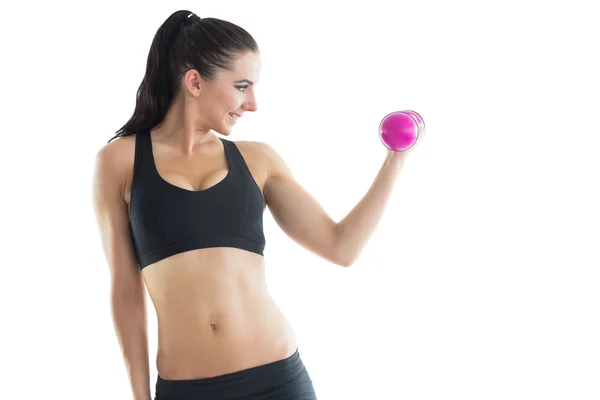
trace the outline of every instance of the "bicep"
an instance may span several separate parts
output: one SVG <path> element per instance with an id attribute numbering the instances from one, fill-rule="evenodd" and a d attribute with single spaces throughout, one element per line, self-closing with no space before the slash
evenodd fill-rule
<path id="1" fill-rule="evenodd" d="M 121 193 L 121 180 L 118 171 L 117 164 L 111 156 L 110 150 L 105 147 L 98 152 L 95 161 L 93 183 L 93 204 L 103 252 L 110 271 L 112 293 L 124 296 L 139 294 L 139 290 L 143 288 L 143 280 L 137 264 L 129 227 L 128 207 Z"/>
<path id="2" fill-rule="evenodd" d="M 265 198 L 270 211 L 274 219 L 283 231 L 294 241 L 310 251 L 332 262 L 337 263 L 335 228 L 336 224 L 314 197 L 296 180 L 291 171 L 281 156 L 270 146 L 264 145 L 264 149 L 269 166 L 267 180 L 265 184 Z"/>

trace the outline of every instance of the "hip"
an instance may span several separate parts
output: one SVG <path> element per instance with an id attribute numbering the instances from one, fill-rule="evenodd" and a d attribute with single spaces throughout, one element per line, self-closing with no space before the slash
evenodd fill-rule
<path id="1" fill-rule="evenodd" d="M 292 355 L 280 360 L 235 372 L 214 377 L 188 380 L 171 380 L 165 379 L 159 374 L 156 383 L 156 395 L 155 400 L 189 400 L 201 398 L 205 400 L 224 400 L 244 398 L 250 400 L 273 400 L 285 398 L 291 400 L 313 400 L 317 399 L 311 378 L 302 361 L 297 348 Z"/>

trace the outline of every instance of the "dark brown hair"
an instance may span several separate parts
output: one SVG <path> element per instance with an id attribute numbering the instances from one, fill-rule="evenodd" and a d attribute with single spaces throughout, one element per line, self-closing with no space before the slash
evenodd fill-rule
<path id="1" fill-rule="evenodd" d="M 145 74 L 137 92 L 135 109 L 132 116 L 109 142 L 118 137 L 126 136 L 147 131 L 157 126 L 164 118 L 175 96 L 180 89 L 181 79 L 189 69 L 195 69 L 205 81 L 209 81 L 215 78 L 219 69 L 231 70 L 231 60 L 236 56 L 251 52 L 259 53 L 257 43 L 247 31 L 231 22 L 214 18 L 201 18 L 187 10 L 178 10 L 167 18 L 157 31 L 152 42 L 148 55 Z"/>

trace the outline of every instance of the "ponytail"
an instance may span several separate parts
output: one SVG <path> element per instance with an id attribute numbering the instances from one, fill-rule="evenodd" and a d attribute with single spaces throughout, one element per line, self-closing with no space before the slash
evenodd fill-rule
<path id="1" fill-rule="evenodd" d="M 137 92 L 135 109 L 131 118 L 108 142 L 116 138 L 150 131 L 162 122 L 180 88 L 180 79 L 190 69 L 196 69 L 206 81 L 214 79 L 219 68 L 229 69 L 231 57 L 235 54 L 242 54 L 249 51 L 258 52 L 258 46 L 250 34 L 242 28 L 230 22 L 213 18 L 201 19 L 189 10 L 180 10 L 172 14 L 158 29 L 152 42 L 148 55 L 145 74 Z"/>

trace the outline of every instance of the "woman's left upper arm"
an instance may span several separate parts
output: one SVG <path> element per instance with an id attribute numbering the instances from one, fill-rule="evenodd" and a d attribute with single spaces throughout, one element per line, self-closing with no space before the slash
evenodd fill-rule
<path id="1" fill-rule="evenodd" d="M 315 254 L 333 263 L 340 265 L 336 239 L 336 223 L 312 195 L 302 186 L 296 180 L 282 157 L 269 144 L 261 143 L 261 154 L 267 162 L 267 176 L 264 186 L 264 197 L 270 211 L 280 228 L 294 241 Z"/>

